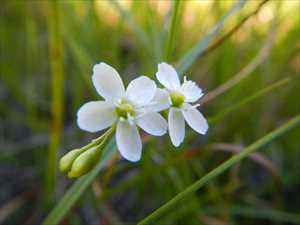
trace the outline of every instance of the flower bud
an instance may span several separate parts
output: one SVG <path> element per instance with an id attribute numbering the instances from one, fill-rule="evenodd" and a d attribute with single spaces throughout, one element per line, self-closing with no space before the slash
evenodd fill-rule
<path id="1" fill-rule="evenodd" d="M 71 168 L 74 161 L 84 150 L 85 149 L 75 149 L 70 151 L 61 158 L 59 163 L 60 169 L 63 172 L 68 172 Z"/>
<path id="2" fill-rule="evenodd" d="M 96 164 L 99 161 L 100 157 L 100 151 L 99 147 L 94 147 L 92 148 L 87 150 L 78 156 L 73 163 L 71 168 L 68 174 L 68 176 L 72 178 L 77 177 L 79 177 L 89 172 Z"/>

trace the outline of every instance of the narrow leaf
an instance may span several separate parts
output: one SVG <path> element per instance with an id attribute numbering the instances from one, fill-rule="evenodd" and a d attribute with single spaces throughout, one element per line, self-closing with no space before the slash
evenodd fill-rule
<path id="1" fill-rule="evenodd" d="M 173 49 L 173 45 L 175 36 L 176 25 L 178 20 L 178 15 L 180 3 L 180 0 L 176 0 L 173 2 L 172 15 L 169 31 L 168 34 L 167 46 L 165 52 L 165 59 L 168 60 L 169 60 L 170 57 Z"/>
<path id="2" fill-rule="evenodd" d="M 140 41 L 150 54 L 152 51 L 149 39 L 147 35 L 144 31 L 136 22 L 134 18 L 130 12 L 122 7 L 118 1 L 119 0 L 113 0 L 108 2 L 112 3 L 110 4 L 115 7 L 115 8 L 119 13 L 125 20 L 132 29 L 135 34 Z"/>
<path id="3" fill-rule="evenodd" d="M 53 200 L 53 195 L 56 181 L 55 177 L 57 168 L 57 153 L 61 140 L 61 135 L 63 123 L 64 105 L 64 94 L 63 90 L 64 84 L 63 57 L 63 51 L 61 34 L 59 6 L 57 1 L 52 1 L 54 2 L 49 2 L 50 11 L 50 15 L 48 16 L 49 36 L 49 48 L 51 71 L 51 123 L 49 127 L 51 127 L 50 136 L 50 142 L 48 152 L 48 162 L 46 172 L 45 184 L 46 200 L 47 204 L 51 204 Z"/>
<path id="4" fill-rule="evenodd" d="M 287 84 L 290 80 L 290 78 L 289 77 L 280 80 L 260 90 L 256 92 L 252 95 L 243 99 L 237 103 L 224 109 L 224 110 L 219 113 L 211 118 L 209 120 L 210 123 L 215 123 L 226 116 L 227 115 L 237 109 L 261 97 L 266 94 L 283 85 Z"/>
<path id="5" fill-rule="evenodd" d="M 241 8 L 243 7 L 246 1 L 247 0 L 238 0 L 236 4 L 217 22 L 211 30 L 210 32 L 209 32 L 201 39 L 179 60 L 178 67 L 178 71 L 181 76 L 195 61 L 203 52 L 210 42 L 218 33 L 223 26 L 224 26 L 225 22 Z"/>
<path id="6" fill-rule="evenodd" d="M 98 165 L 89 173 L 85 176 L 76 180 L 69 190 L 66 193 L 60 201 L 50 213 L 46 218 L 42 224 L 45 225 L 55 225 L 59 223 L 69 211 L 73 205 L 74 205 L 84 192 L 99 173 L 107 164 L 110 159 L 112 159 L 113 155 L 116 151 L 115 145 L 115 141 L 113 138 L 107 145 L 104 149 L 101 159 Z"/>
<path id="7" fill-rule="evenodd" d="M 252 144 L 245 148 L 240 153 L 233 156 L 229 159 L 211 171 L 194 183 L 178 194 L 173 198 L 157 209 L 137 224 L 140 225 L 150 224 L 152 223 L 161 216 L 181 201 L 185 199 L 202 187 L 210 181 L 218 176 L 224 172 L 232 166 L 240 161 L 256 150 L 263 147 L 288 131 L 293 128 L 300 125 L 300 113 L 278 128 L 259 139 Z"/>

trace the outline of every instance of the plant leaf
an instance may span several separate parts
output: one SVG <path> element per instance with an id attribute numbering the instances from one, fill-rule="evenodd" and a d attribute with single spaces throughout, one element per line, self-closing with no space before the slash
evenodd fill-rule
<path id="1" fill-rule="evenodd" d="M 300 125 L 300 113 L 278 128 L 274 130 L 245 148 L 240 153 L 233 156 L 214 169 L 185 189 L 163 205 L 157 209 L 137 224 L 140 225 L 150 224 L 152 223 L 180 201 L 185 199 L 202 187 L 210 181 L 218 176 L 224 172 L 229 168 L 243 159 L 256 150 L 263 147 L 288 131 L 293 128 Z"/>

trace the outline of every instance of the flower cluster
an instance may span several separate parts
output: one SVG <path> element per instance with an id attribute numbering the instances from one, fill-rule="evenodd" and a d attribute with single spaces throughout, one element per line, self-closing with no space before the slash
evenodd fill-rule
<path id="1" fill-rule="evenodd" d="M 185 120 L 192 129 L 201 134 L 206 134 L 208 127 L 207 121 L 197 109 L 200 104 L 192 105 L 204 94 L 194 81 L 187 80 L 185 76 L 182 85 L 176 70 L 170 65 L 164 62 L 159 64 L 156 78 L 164 88 L 159 88 L 154 81 L 145 76 L 141 76 L 131 81 L 126 89 L 118 72 L 112 67 L 102 62 L 95 65 L 93 69 L 92 81 L 99 95 L 103 97 L 104 101 L 93 101 L 86 103 L 78 110 L 77 117 L 77 124 L 83 130 L 91 132 L 97 132 L 112 126 L 111 130 L 116 128 L 116 141 L 120 154 L 126 159 L 133 162 L 140 160 L 142 151 L 142 143 L 139 132 L 139 128 L 152 135 L 157 136 L 162 136 L 168 131 L 173 145 L 177 147 L 183 142 L 185 134 Z M 64 155 L 61 161 L 61 169 L 64 171 L 72 171 L 77 159 L 88 152 L 85 147 L 71 151 L 76 153 Z M 164 110 L 168 110 L 168 122 L 159 112 Z M 87 149 L 97 149 L 97 138 L 92 146 Z M 95 159 L 92 155 L 88 160 Z M 98 144 L 102 141 L 101 137 Z M 75 172 L 74 176 L 77 176 Z"/>

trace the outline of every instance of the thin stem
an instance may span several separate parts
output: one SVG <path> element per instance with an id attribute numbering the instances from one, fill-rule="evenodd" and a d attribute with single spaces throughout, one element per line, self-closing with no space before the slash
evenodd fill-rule
<path id="1" fill-rule="evenodd" d="M 112 126 L 112 127 L 99 137 L 95 139 L 94 139 L 87 145 L 81 148 L 82 149 L 87 150 L 98 145 L 100 146 L 98 147 L 102 147 L 105 143 L 106 142 L 108 137 L 110 137 L 112 133 L 113 133 L 115 129 L 115 125 Z"/>
<path id="2" fill-rule="evenodd" d="M 61 140 L 61 134 L 63 123 L 63 115 L 64 111 L 63 106 L 64 96 L 63 91 L 64 83 L 63 60 L 63 54 L 61 34 L 60 27 L 60 22 L 58 2 L 56 1 L 49 2 L 50 6 L 50 10 L 48 18 L 49 32 L 49 49 L 51 65 L 52 80 L 51 91 L 52 98 L 51 113 L 52 117 L 51 121 L 50 142 L 48 153 L 48 161 L 46 173 L 45 187 L 46 193 L 46 201 L 49 203 L 54 199 L 53 196 L 55 185 L 55 180 L 57 164 L 57 154 L 58 150 Z"/>
<path id="3" fill-rule="evenodd" d="M 268 35 L 262 47 L 254 59 L 235 75 L 230 79 L 212 91 L 211 91 L 204 96 L 204 97 L 200 99 L 200 104 L 202 105 L 214 99 L 218 96 L 224 93 L 246 78 L 252 74 L 258 66 L 262 64 L 266 60 L 270 53 L 274 43 L 277 30 L 276 23 L 276 19 L 274 19 Z"/>
<path id="4" fill-rule="evenodd" d="M 158 217 L 167 212 L 170 208 L 175 206 L 178 202 L 186 198 L 195 192 L 200 188 L 210 181 L 218 176 L 224 172 L 229 168 L 246 157 L 251 153 L 260 148 L 261 148 L 277 138 L 278 137 L 284 134 L 291 129 L 299 125 L 300 125 L 300 113 L 278 128 L 251 144 L 238 154 L 233 156 L 229 159 L 210 172 L 188 187 L 162 206 L 154 211 L 140 222 L 139 221 L 138 225 L 152 224 Z"/>
<path id="5" fill-rule="evenodd" d="M 180 0 L 175 0 L 173 3 L 172 16 L 170 25 L 170 29 L 168 33 L 167 46 L 165 53 L 165 59 L 167 62 L 170 58 L 173 48 L 173 42 L 174 42 L 176 26 L 178 18 L 178 14 L 179 10 Z"/>
<path id="6" fill-rule="evenodd" d="M 236 13 L 239 9 L 243 7 L 246 1 L 247 0 L 238 0 L 224 15 L 212 28 L 209 32 L 198 41 L 191 49 L 187 51 L 179 61 L 177 66 L 179 75 L 182 76 L 185 71 L 195 62 L 197 58 L 201 56 L 204 50 L 213 38 L 218 34 L 220 30 L 224 25 L 227 20 Z"/>
<path id="7" fill-rule="evenodd" d="M 249 19 L 258 14 L 259 11 L 260 13 L 261 8 L 270 0 L 263 0 L 257 7 L 254 11 L 251 12 L 247 15 L 237 24 L 229 31 L 224 35 L 218 39 L 206 48 L 202 53 L 201 57 L 203 57 L 215 49 L 225 41 L 229 38 L 241 28 Z"/>

